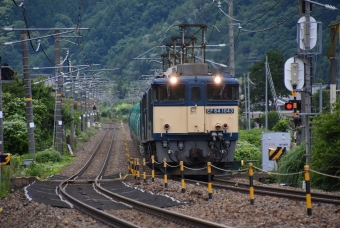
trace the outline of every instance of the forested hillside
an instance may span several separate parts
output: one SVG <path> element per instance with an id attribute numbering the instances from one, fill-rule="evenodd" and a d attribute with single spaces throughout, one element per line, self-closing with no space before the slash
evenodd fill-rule
<path id="1" fill-rule="evenodd" d="M 166 32 L 170 25 L 177 23 L 204 23 L 215 25 L 218 29 L 209 28 L 207 40 L 210 45 L 227 44 L 221 51 L 209 53 L 208 58 L 216 62 L 228 65 L 229 50 L 228 43 L 228 18 L 218 8 L 218 1 L 206 0 L 176 0 L 168 1 L 150 0 L 146 1 L 138 0 L 94 0 L 65 1 L 61 0 L 24 0 L 24 7 L 18 7 L 21 1 L 15 0 L 0 0 L 1 28 L 9 27 L 24 28 L 26 23 L 29 28 L 67 28 L 79 26 L 91 30 L 83 30 L 72 35 L 81 35 L 81 38 L 68 38 L 61 44 L 62 48 L 69 48 L 72 65 L 83 64 L 101 64 L 101 68 L 120 68 L 115 71 L 111 71 L 106 76 L 118 83 L 123 97 L 126 92 L 131 80 L 136 80 L 141 74 L 151 74 L 150 70 L 160 68 L 160 64 L 156 62 L 149 62 L 133 59 L 160 43 L 163 38 L 172 34 Z M 236 78 L 249 71 L 249 66 L 255 61 L 264 60 L 266 51 L 278 49 L 285 56 L 285 60 L 296 54 L 296 24 L 300 16 L 293 13 L 298 11 L 299 0 L 290 1 L 262 0 L 255 1 L 247 0 L 234 1 L 234 17 L 243 29 L 238 30 L 238 25 L 234 26 Z M 340 11 L 331 11 L 319 6 L 313 5 L 313 10 L 311 14 L 317 21 L 322 22 L 323 51 L 314 60 L 313 71 L 316 79 L 321 78 L 327 83 L 329 79 L 329 73 L 327 55 L 330 44 L 330 31 L 327 27 L 332 24 L 340 22 Z M 8 63 L 17 73 L 22 74 L 21 43 L 10 45 L 2 45 L 7 42 L 20 40 L 19 31 L 11 32 L 0 30 L 0 53 L 3 63 Z M 47 67 L 54 66 L 54 39 L 50 37 L 41 39 L 41 48 L 35 52 L 38 45 L 37 40 L 32 41 L 30 49 L 30 67 Z M 31 37 L 44 36 L 54 33 L 50 31 L 31 31 Z M 335 6 L 340 9 L 340 2 L 336 0 L 323 0 L 318 2 Z M 221 9 L 228 14 L 228 6 L 227 1 L 221 1 Z M 53 70 L 39 71 L 32 70 L 31 73 L 49 73 L 53 74 Z M 149 57 L 152 57 L 160 52 L 149 52 Z M 66 56 L 66 50 L 62 49 L 62 56 Z"/>

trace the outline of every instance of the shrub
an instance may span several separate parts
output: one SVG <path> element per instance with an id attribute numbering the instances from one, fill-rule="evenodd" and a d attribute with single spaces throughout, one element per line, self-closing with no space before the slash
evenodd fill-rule
<path id="1" fill-rule="evenodd" d="M 254 145 L 248 142 L 243 140 L 239 140 L 237 143 L 237 150 L 236 148 L 234 159 L 237 160 L 243 160 L 245 161 L 254 160 L 258 161 L 257 164 L 261 164 L 261 160 L 262 154 L 260 149 Z"/>
<path id="2" fill-rule="evenodd" d="M 305 144 L 301 144 L 292 148 L 290 151 L 286 152 L 278 162 L 278 172 L 284 174 L 298 173 L 304 170 L 305 161 L 304 160 L 305 148 Z M 278 182 L 285 183 L 302 183 L 303 174 L 298 174 L 300 175 L 278 175 L 277 178 Z"/>
<path id="3" fill-rule="evenodd" d="M 48 162 L 50 161 L 57 162 L 61 161 L 61 156 L 59 152 L 51 149 L 49 149 L 39 152 L 36 153 L 36 161 L 40 163 Z"/>

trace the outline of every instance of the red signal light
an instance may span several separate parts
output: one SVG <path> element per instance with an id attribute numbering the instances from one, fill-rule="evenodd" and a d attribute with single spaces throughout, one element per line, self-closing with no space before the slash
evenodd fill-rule
<path id="1" fill-rule="evenodd" d="M 285 103 L 285 110 L 293 110 L 294 109 L 293 104 L 294 103 Z"/>

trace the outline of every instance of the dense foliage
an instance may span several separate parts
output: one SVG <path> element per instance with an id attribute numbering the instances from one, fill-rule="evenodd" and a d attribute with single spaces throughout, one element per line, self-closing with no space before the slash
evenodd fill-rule
<path id="1" fill-rule="evenodd" d="M 239 133 L 239 139 L 237 143 L 237 148 L 235 152 L 235 156 L 234 158 L 235 160 L 254 161 L 255 166 L 260 166 L 262 160 L 261 143 L 262 129 L 252 129 L 248 131 L 242 129 Z"/>
<path id="2" fill-rule="evenodd" d="M 312 157 L 311 168 L 319 172 L 333 176 L 339 176 L 340 172 L 340 156 L 338 152 L 340 149 L 340 101 L 338 100 L 334 105 L 332 114 L 326 111 L 319 115 L 314 117 L 312 122 L 313 128 L 313 138 Z M 331 177 L 316 174 L 311 178 L 314 184 L 328 190 L 340 190 L 340 183 L 336 181 Z"/>
<path id="3" fill-rule="evenodd" d="M 278 162 L 278 172 L 281 173 L 288 174 L 286 175 L 277 175 L 277 181 L 281 183 L 294 184 L 295 184 L 301 187 L 301 184 L 303 179 L 303 175 L 302 173 L 304 169 L 305 162 L 305 158 L 304 154 L 306 149 L 305 144 L 302 144 L 294 147 L 283 155 Z"/>

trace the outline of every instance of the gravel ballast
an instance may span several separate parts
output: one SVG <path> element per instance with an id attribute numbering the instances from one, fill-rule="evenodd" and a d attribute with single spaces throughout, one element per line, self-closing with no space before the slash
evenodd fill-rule
<path id="1" fill-rule="evenodd" d="M 155 183 L 151 183 L 149 179 L 146 184 L 141 181 L 137 182 L 131 181 L 125 181 L 132 186 L 138 187 L 154 194 L 163 194 L 185 203 L 179 206 L 166 208 L 168 210 L 174 211 L 204 219 L 213 221 L 231 227 L 332 227 L 340 227 L 340 207 L 329 204 L 312 204 L 312 216 L 307 216 L 305 202 L 298 202 L 286 199 L 266 196 L 255 196 L 255 204 L 250 206 L 249 195 L 230 191 L 213 189 L 213 198 L 211 202 L 208 201 L 208 193 L 206 188 L 197 184 L 187 184 L 185 193 L 181 193 L 181 186 L 179 182 L 168 180 L 168 188 L 164 189 L 164 184 L 162 179 L 155 179 Z M 24 190 L 17 190 L 6 197 L 0 200 L 0 227 L 8 228 L 25 227 L 85 227 L 89 228 L 96 227 L 109 227 L 74 209 L 57 208 L 42 204 L 30 201 L 26 198 Z M 138 143 L 132 141 L 127 124 L 118 123 L 114 123 L 115 133 L 116 133 L 113 151 L 120 151 L 111 158 L 106 175 L 113 175 L 119 172 L 126 173 L 128 172 L 124 139 L 122 128 L 124 128 L 125 136 L 129 146 L 129 151 L 132 157 L 139 157 Z M 72 164 L 64 168 L 58 175 L 65 176 L 69 176 L 79 170 L 84 163 L 88 159 L 104 131 L 100 130 L 98 134 L 94 136 L 92 141 L 84 144 L 74 151 L 76 158 Z M 147 227 L 162 227 L 163 223 L 155 223 Z"/>

